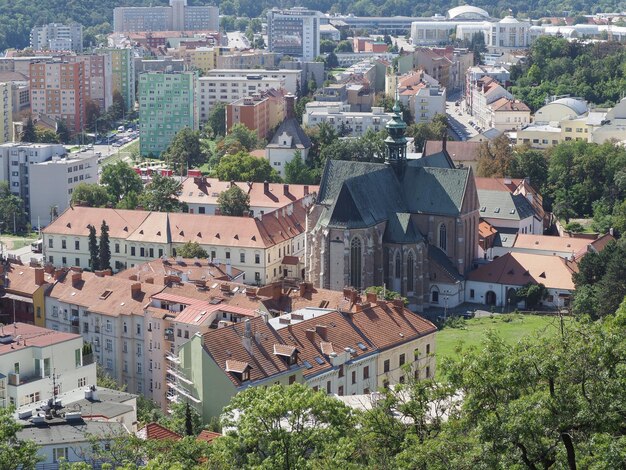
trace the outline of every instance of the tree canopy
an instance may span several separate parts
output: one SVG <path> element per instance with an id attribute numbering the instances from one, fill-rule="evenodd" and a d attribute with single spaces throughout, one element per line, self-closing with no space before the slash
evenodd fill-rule
<path id="1" fill-rule="evenodd" d="M 196 258 L 200 258 L 205 259 L 209 256 L 206 250 L 203 249 L 197 242 L 193 242 L 189 241 L 176 249 L 177 255 L 187 259 Z"/>
<path id="2" fill-rule="evenodd" d="M 174 170 L 176 174 L 186 175 L 189 168 L 194 168 L 206 163 L 207 158 L 202 149 L 200 142 L 200 132 L 192 130 L 186 127 L 177 132 L 177 133 L 161 156 Z"/>
<path id="3" fill-rule="evenodd" d="M 101 174 L 100 183 L 105 186 L 111 203 L 115 205 L 119 204 L 124 198 L 132 194 L 136 196 L 142 192 L 143 188 L 141 179 L 129 165 L 122 161 L 119 161 L 113 164 L 105 166 Z"/>
<path id="4" fill-rule="evenodd" d="M 138 199 L 138 205 L 145 210 L 163 212 L 178 212 L 182 210 L 182 205 L 178 199 L 178 195 L 182 188 L 181 182 L 176 178 L 164 176 L 154 173 L 151 181 L 144 189 Z"/>
<path id="5" fill-rule="evenodd" d="M 219 208 L 222 215 L 233 216 L 243 216 L 245 212 L 250 210 L 250 196 L 236 185 L 232 185 L 231 187 L 219 194 L 218 199 Z"/>
<path id="6" fill-rule="evenodd" d="M 256 158 L 244 152 L 240 152 L 234 155 L 224 155 L 215 169 L 217 177 L 222 181 L 229 181 L 262 182 L 266 181 L 273 182 L 280 182 L 280 177 L 276 171 L 270 165 L 268 160 L 264 158 Z"/>

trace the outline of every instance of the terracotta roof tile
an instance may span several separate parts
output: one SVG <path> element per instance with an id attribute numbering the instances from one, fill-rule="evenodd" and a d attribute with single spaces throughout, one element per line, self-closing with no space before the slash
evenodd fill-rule
<path id="1" fill-rule="evenodd" d="M 481 143 L 479 142 L 463 141 L 447 141 L 446 146 L 447 151 L 453 161 L 478 161 L 478 150 L 480 149 Z M 430 140 L 425 143 L 423 154 L 423 158 L 441 152 L 443 148 L 443 141 L 436 141 Z"/>
<path id="2" fill-rule="evenodd" d="M 204 441 L 210 443 L 214 440 L 220 437 L 222 437 L 222 434 L 215 432 L 214 432 L 207 430 L 202 430 L 198 436 L 197 436 L 196 440 L 200 441 Z"/>
<path id="3" fill-rule="evenodd" d="M 7 335 L 12 334 L 13 338 L 22 337 L 18 345 L 17 341 L 7 344 L 0 344 L 0 356 L 7 353 L 30 347 L 35 347 L 40 348 L 49 346 L 71 340 L 81 338 L 81 335 L 56 331 L 20 322 L 9 325 L 2 326 L 0 333 Z"/>
<path id="4" fill-rule="evenodd" d="M 138 433 L 142 438 L 150 440 L 172 440 L 177 441 L 183 438 L 179 434 L 155 422 L 151 422 L 153 423 L 149 423 L 141 430 Z"/>
<path id="5" fill-rule="evenodd" d="M 530 249 L 548 251 L 568 252 L 574 254 L 585 248 L 590 244 L 590 240 L 578 238 L 525 234 L 518 234 L 513 246 L 516 248 Z"/>
<path id="6" fill-rule="evenodd" d="M 128 279 L 133 278 L 143 282 L 151 278 L 155 284 L 163 285 L 165 281 L 165 277 L 169 275 L 174 275 L 180 277 L 185 277 L 190 281 L 203 281 L 208 284 L 212 284 L 216 281 L 228 281 L 237 278 L 244 272 L 232 266 L 229 268 L 224 264 L 212 263 L 208 260 L 204 259 L 181 259 L 179 260 L 172 258 L 165 260 L 159 258 L 135 266 L 118 273 L 114 276 Z M 230 269 L 230 275 L 227 274 Z"/>
<path id="7" fill-rule="evenodd" d="M 92 225 L 99 231 L 101 224 L 104 219 L 109 227 L 109 234 L 110 238 L 120 238 L 125 239 L 138 227 L 143 223 L 150 213 L 146 211 L 113 209 L 107 208 L 96 208 L 75 206 L 67 209 L 53 222 L 46 227 L 43 231 L 45 233 L 65 235 L 88 236 L 89 232 L 87 226 Z"/>
<path id="8" fill-rule="evenodd" d="M 43 268 L 37 268 L 13 263 L 9 263 L 5 267 L 0 266 L 0 285 L 6 292 L 30 297 L 41 287 L 36 280 L 37 272 L 39 271 L 43 283 L 52 283 L 54 280 L 50 274 L 43 272 Z M 4 282 L 2 279 L 2 270 L 4 270 Z"/>

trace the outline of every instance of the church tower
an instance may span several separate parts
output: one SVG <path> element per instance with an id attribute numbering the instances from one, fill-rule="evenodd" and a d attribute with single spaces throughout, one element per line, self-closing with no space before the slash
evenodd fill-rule
<path id="1" fill-rule="evenodd" d="M 406 163 L 406 154 L 407 140 L 405 136 L 405 132 L 407 127 L 406 123 L 403 121 L 399 104 L 397 96 L 393 111 L 396 115 L 385 125 L 389 135 L 385 140 L 387 148 L 386 163 L 391 166 L 399 177 L 403 174 Z"/>

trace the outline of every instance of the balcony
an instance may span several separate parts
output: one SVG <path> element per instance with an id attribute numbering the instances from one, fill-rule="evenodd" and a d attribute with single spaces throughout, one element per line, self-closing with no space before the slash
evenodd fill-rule
<path id="1" fill-rule="evenodd" d="M 164 331 L 164 339 L 169 342 L 174 342 L 174 332 L 173 328 L 166 328 Z"/>

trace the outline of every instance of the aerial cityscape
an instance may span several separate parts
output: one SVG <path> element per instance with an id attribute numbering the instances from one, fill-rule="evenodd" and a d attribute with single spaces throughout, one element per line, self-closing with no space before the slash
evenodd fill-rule
<path id="1" fill-rule="evenodd" d="M 0 470 L 275 469 L 626 469 L 626 10 L 621 2 L 435 2 L 381 1 L 280 3 L 116 0 L 68 2 L 19 0 L 0 7 L 0 445 Z"/>

